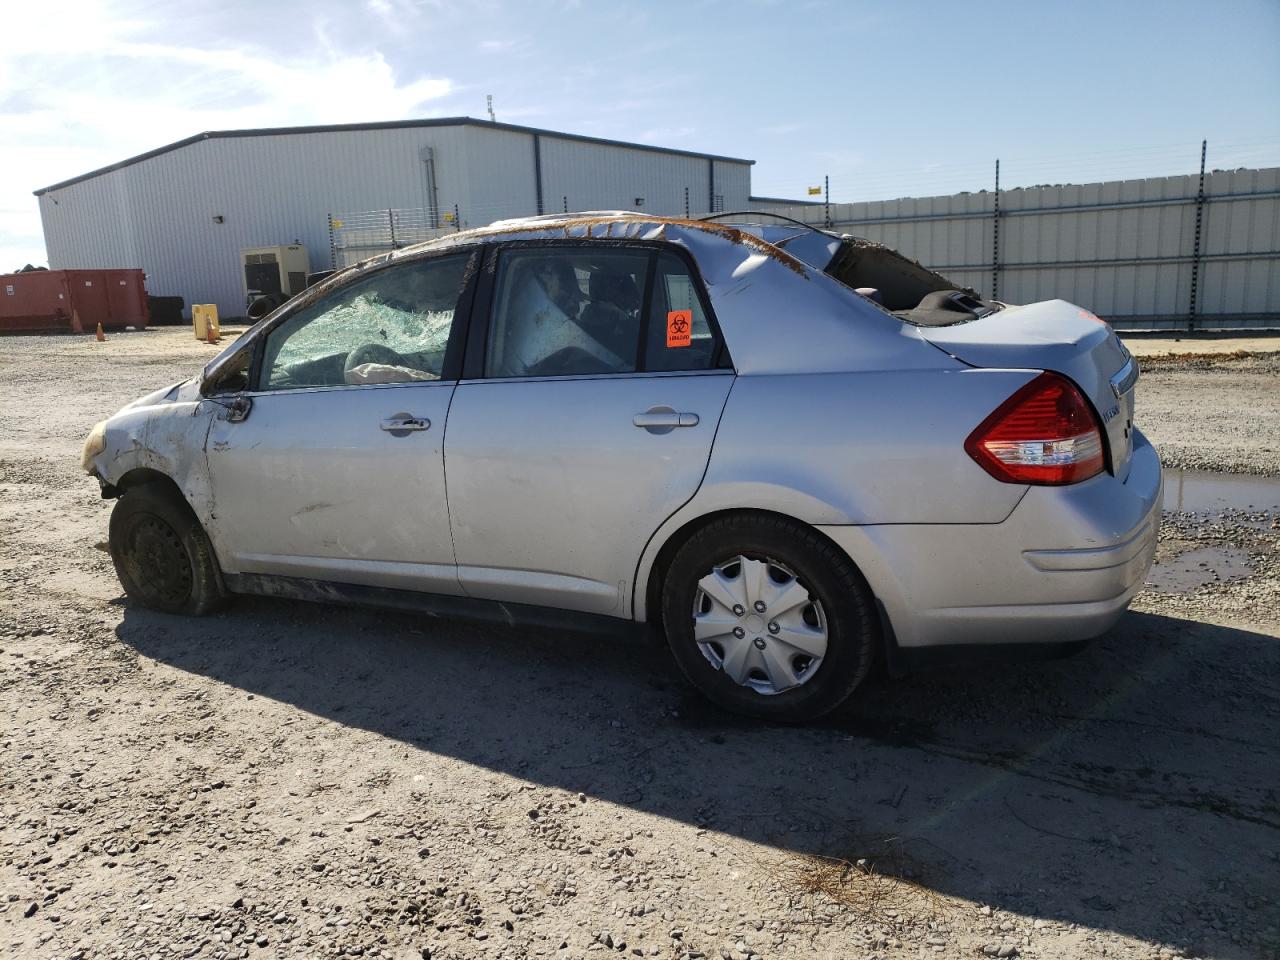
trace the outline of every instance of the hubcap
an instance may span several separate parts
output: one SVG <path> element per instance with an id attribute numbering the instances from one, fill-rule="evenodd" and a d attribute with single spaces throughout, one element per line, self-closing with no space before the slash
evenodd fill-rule
<path id="1" fill-rule="evenodd" d="M 764 695 L 774 695 L 799 686 L 813 677 L 827 651 L 828 633 L 822 605 L 785 565 L 769 558 L 755 559 L 739 555 L 713 567 L 698 583 L 693 607 L 694 637 L 704 657 L 733 680 Z"/>

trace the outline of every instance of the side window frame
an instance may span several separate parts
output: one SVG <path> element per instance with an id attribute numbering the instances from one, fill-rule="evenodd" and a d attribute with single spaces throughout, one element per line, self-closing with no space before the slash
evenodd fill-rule
<path id="1" fill-rule="evenodd" d="M 455 248 L 388 260 L 366 270 L 354 272 L 335 285 L 325 284 L 314 299 L 306 299 L 270 320 L 258 333 L 253 348 L 247 393 L 266 395 L 307 390 L 363 389 L 396 386 L 426 385 L 459 380 L 462 368 L 464 347 L 470 326 L 485 249 L 481 246 L 470 246 L 459 249 Z M 397 268 L 447 259 L 468 257 L 442 365 L 440 380 L 390 384 L 351 384 L 320 387 L 304 386 L 267 389 L 263 387 L 265 353 L 267 340 L 273 331 L 297 315 L 300 311 L 309 309 L 342 292 L 351 284 Z"/>
<path id="2" fill-rule="evenodd" d="M 694 259 L 687 249 L 675 244 L 659 244 L 652 257 L 645 301 L 646 319 L 641 335 L 643 339 L 641 358 L 644 372 L 654 374 L 680 374 L 722 372 L 727 371 L 736 373 L 721 327 L 713 310 L 703 281 Z M 647 346 L 649 340 L 647 324 L 653 321 L 652 312 L 653 287 L 657 280 L 657 270 L 659 255 L 664 252 L 672 254 L 684 265 L 693 289 L 714 340 L 714 346 L 709 366 L 702 370 L 650 370 L 647 365 L 648 361 Z"/>
<path id="3" fill-rule="evenodd" d="M 522 381 L 598 379 L 628 377 L 721 374 L 735 372 L 721 327 L 713 310 L 697 265 L 689 251 L 680 245 L 650 240 L 593 240 L 568 238 L 508 241 L 490 245 L 477 274 L 478 280 L 461 372 L 462 381 Z M 549 377 L 487 377 L 485 371 L 489 334 L 496 305 L 497 268 L 503 252 L 536 249 L 598 249 L 611 247 L 626 250 L 645 250 L 648 254 L 638 336 L 637 369 L 633 372 L 581 374 Z M 683 263 L 716 343 L 710 367 L 700 370 L 648 370 L 647 346 L 654 284 L 656 280 L 658 255 L 663 252 L 673 253 Z"/>

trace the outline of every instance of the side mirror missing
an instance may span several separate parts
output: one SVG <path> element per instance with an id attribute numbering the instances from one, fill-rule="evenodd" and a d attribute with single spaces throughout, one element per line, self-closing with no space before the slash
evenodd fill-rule
<path id="1" fill-rule="evenodd" d="M 244 395 L 237 395 L 227 407 L 228 413 L 226 418 L 228 422 L 235 423 L 241 422 L 247 419 L 252 409 L 252 399 Z"/>

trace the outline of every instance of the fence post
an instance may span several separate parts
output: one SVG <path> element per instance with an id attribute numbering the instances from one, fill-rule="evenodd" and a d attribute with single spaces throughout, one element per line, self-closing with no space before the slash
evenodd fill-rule
<path id="1" fill-rule="evenodd" d="M 1000 204 L 999 169 L 1000 162 L 998 158 L 995 162 L 995 174 L 993 220 L 993 252 L 992 285 L 991 299 L 999 300 L 999 271 L 1000 267 L 999 252 Z"/>
<path id="2" fill-rule="evenodd" d="M 336 269 L 336 250 L 334 224 L 332 213 L 327 214 L 328 222 L 328 229 L 330 256 L 330 263 L 331 269 Z"/>
<path id="3" fill-rule="evenodd" d="M 1198 291 L 1198 275 L 1201 257 L 1202 224 L 1205 199 L 1205 172 L 1207 148 L 1207 139 L 1202 141 L 1202 146 L 1200 162 L 1199 184 L 1196 202 L 1194 240 L 1190 289 L 1189 309 L 1186 328 L 1191 332 L 1195 331 L 1196 322 Z"/>
<path id="4" fill-rule="evenodd" d="M 395 225 L 393 211 L 390 207 L 387 210 L 389 226 L 389 232 L 392 249 L 398 249 L 395 232 Z"/>
<path id="5" fill-rule="evenodd" d="M 455 203 L 454 208 L 454 214 L 455 232 L 461 232 L 459 205 Z"/>
<path id="6" fill-rule="evenodd" d="M 544 214 L 544 205 L 540 140 L 540 134 L 535 133 L 532 135 L 533 145 L 534 173 L 535 183 L 536 213 L 540 216 Z"/>
<path id="7" fill-rule="evenodd" d="M 689 189 L 687 185 L 684 189 L 684 210 L 685 218 L 688 219 L 690 215 L 689 198 Z"/>
<path id="8" fill-rule="evenodd" d="M 562 198 L 563 208 L 563 212 L 567 214 L 568 212 L 567 195 L 563 195 Z"/>
<path id="9" fill-rule="evenodd" d="M 830 229 L 832 225 L 830 214 L 829 183 L 829 176 L 824 175 L 824 227 Z"/>

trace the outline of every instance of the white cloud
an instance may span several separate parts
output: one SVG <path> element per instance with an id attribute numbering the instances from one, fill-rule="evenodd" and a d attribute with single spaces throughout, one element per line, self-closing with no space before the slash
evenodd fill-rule
<path id="1" fill-rule="evenodd" d="M 6 13 L 6 38 L 0 46 L 0 126 L 5 142 L 0 169 L 0 273 L 27 261 L 44 262 L 38 209 L 32 190 L 205 130 L 403 119 L 428 114 L 434 103 L 455 90 L 450 79 L 426 75 L 407 77 L 398 74 L 380 51 L 331 42 L 317 23 L 311 39 L 287 54 L 278 53 L 271 38 L 209 38 L 200 43 L 171 40 L 173 28 L 132 16 L 129 10 L 87 0 L 75 0 L 52 11 L 46 6 L 25 3 Z M 405 21 L 409 15 L 407 0 L 369 0 L 377 15 Z M 59 22 L 56 30 L 48 29 L 51 16 Z"/>

